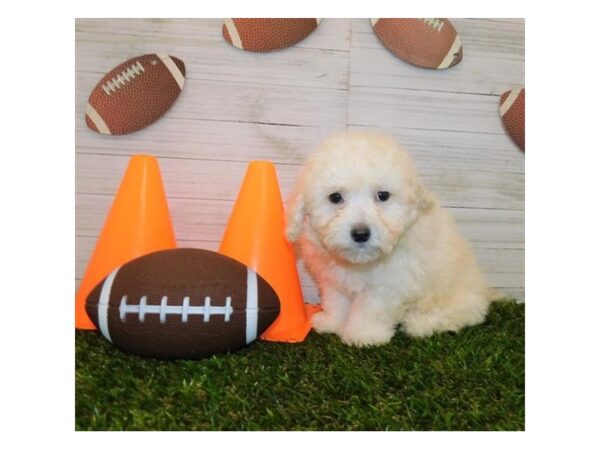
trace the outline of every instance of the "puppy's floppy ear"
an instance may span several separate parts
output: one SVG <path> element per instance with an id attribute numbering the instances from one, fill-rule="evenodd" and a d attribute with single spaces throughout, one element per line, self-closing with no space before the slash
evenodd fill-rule
<path id="1" fill-rule="evenodd" d="M 409 181 L 410 190 L 410 194 L 409 201 L 415 208 L 415 213 L 426 211 L 432 208 L 437 205 L 437 198 L 431 193 L 426 189 L 421 180 L 417 177 L 416 177 Z"/>
<path id="2" fill-rule="evenodd" d="M 437 200 L 434 195 L 429 192 L 419 180 L 411 182 L 412 190 L 412 195 L 410 198 L 409 203 L 411 206 L 406 217 L 406 226 L 410 228 L 421 214 L 431 209 L 437 205 Z"/>
<path id="3" fill-rule="evenodd" d="M 422 211 L 426 211 L 432 208 L 438 204 L 437 198 L 425 188 L 423 184 L 419 181 L 416 187 L 417 201 L 417 208 Z"/>
<path id="4" fill-rule="evenodd" d="M 304 196 L 297 185 L 295 192 L 288 199 L 286 211 L 286 228 L 285 228 L 287 239 L 292 243 L 296 242 L 301 230 L 305 212 L 305 201 Z"/>

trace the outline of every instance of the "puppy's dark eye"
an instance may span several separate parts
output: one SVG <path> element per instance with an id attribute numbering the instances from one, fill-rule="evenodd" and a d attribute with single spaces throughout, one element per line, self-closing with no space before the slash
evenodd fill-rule
<path id="1" fill-rule="evenodd" d="M 343 198 L 341 194 L 337 192 L 333 193 L 328 196 L 330 202 L 336 204 L 341 203 L 343 200 Z"/>
<path id="2" fill-rule="evenodd" d="M 377 194 L 377 198 L 378 200 L 383 202 L 388 200 L 390 196 L 390 193 L 387 191 L 379 191 Z"/>

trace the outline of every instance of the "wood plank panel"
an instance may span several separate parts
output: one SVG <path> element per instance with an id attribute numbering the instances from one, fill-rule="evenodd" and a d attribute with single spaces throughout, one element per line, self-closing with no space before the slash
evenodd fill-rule
<path id="1" fill-rule="evenodd" d="M 452 19 L 464 40 L 465 56 L 461 64 L 448 71 L 429 71 L 416 68 L 395 58 L 376 40 L 367 19 L 325 19 L 312 35 L 293 48 L 268 54 L 253 54 L 234 49 L 221 38 L 221 19 L 78 19 L 76 25 L 76 283 L 80 279 L 130 155 L 137 153 L 148 153 L 158 156 L 179 245 L 217 249 L 248 161 L 255 159 L 275 161 L 283 194 L 286 198 L 304 158 L 329 133 L 349 127 L 380 129 L 395 136 L 411 153 L 424 182 L 450 210 L 473 247 L 491 285 L 521 299 L 524 295 L 524 158 L 505 134 L 498 117 L 498 96 L 506 89 L 523 83 L 524 63 L 524 22 L 519 19 Z M 119 137 L 101 136 L 88 130 L 83 120 L 88 94 L 105 71 L 131 56 L 154 51 L 175 54 L 184 60 L 188 69 L 187 85 L 177 103 L 159 122 L 137 133 Z M 307 301 L 317 301 L 318 289 L 300 264 L 301 280 Z"/>

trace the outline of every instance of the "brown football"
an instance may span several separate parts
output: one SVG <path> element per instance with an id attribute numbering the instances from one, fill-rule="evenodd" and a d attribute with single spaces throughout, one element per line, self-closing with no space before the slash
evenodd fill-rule
<path id="1" fill-rule="evenodd" d="M 321 19 L 307 18 L 238 18 L 236 19 L 225 19 L 223 26 L 223 36 L 225 40 L 234 46 L 241 49 L 252 52 L 268 52 L 283 49 L 292 46 L 305 38 L 315 30 Z"/>
<path id="2" fill-rule="evenodd" d="M 505 129 L 507 133 L 518 147 L 525 153 L 525 88 L 518 88 L 506 92 L 501 95 L 499 105 L 500 114 Z"/>
<path id="3" fill-rule="evenodd" d="M 117 268 L 96 286 L 86 300 L 86 310 L 91 319 L 103 336 L 123 351 L 141 356 L 165 359 L 186 358 L 195 359 L 236 350 L 250 344 L 270 326 L 279 314 L 280 306 L 277 294 L 263 278 L 241 263 L 224 255 L 206 250 L 181 248 L 154 252 L 131 261 Z"/>
<path id="4" fill-rule="evenodd" d="M 371 19 L 372 26 L 379 40 L 396 56 L 405 61 L 418 66 L 431 69 L 444 69 L 454 66 L 461 61 L 463 52 L 461 40 L 454 26 L 447 18 L 381 18 L 379 19 Z"/>
<path id="5" fill-rule="evenodd" d="M 86 121 L 88 128 L 103 134 L 121 135 L 135 132 L 153 123 L 166 113 L 178 97 L 184 85 L 185 77 L 185 64 L 177 58 L 162 54 L 149 54 L 133 58 L 117 66 L 101 79 L 90 94 L 86 111 Z"/>

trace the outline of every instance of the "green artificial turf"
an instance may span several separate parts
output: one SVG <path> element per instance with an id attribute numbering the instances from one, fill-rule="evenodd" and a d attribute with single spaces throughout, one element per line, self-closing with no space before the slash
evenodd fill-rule
<path id="1" fill-rule="evenodd" d="M 524 306 L 510 302 L 497 302 L 492 307 L 486 323 L 454 334 L 448 332 L 425 339 L 411 339 L 399 331 L 389 345 L 375 348 L 356 348 L 345 346 L 336 336 L 312 334 L 301 344 L 258 342 L 239 352 L 197 361 L 159 361 L 126 355 L 93 332 L 76 332 L 76 429 L 81 430 L 524 430 Z"/>

